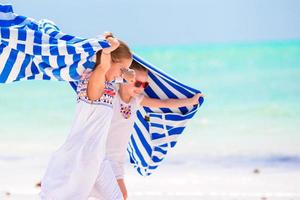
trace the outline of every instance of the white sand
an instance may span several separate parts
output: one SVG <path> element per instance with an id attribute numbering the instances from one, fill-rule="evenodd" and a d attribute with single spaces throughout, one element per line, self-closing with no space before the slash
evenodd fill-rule
<path id="1" fill-rule="evenodd" d="M 257 199 L 261 200 L 265 199 L 276 200 L 300 200 L 300 169 L 275 168 L 271 167 L 260 168 L 260 173 L 253 173 L 253 168 L 241 167 L 221 167 L 203 166 L 197 167 L 190 165 L 172 165 L 165 163 L 160 168 L 158 172 L 147 178 L 139 176 L 132 168 L 127 168 L 127 175 L 126 179 L 129 193 L 129 200 L 180 200 L 184 199 L 193 200 L 248 200 Z M 42 175 L 45 167 L 45 162 L 38 159 L 32 159 L 31 162 L 19 160 L 8 161 L 0 163 L 0 199 L 19 200 L 33 200 L 38 199 L 38 188 L 34 188 L 36 183 Z M 5 192 L 10 192 L 9 196 L 5 195 Z"/>

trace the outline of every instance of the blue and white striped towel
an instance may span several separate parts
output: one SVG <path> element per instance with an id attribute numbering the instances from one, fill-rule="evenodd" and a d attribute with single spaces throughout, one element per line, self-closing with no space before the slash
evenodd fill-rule
<path id="1" fill-rule="evenodd" d="M 107 42 L 98 38 L 86 39 L 73 36 L 62 33 L 54 23 L 48 20 L 42 20 L 38 22 L 30 18 L 18 15 L 13 12 L 12 6 L 8 5 L 0 5 L 0 83 L 9 83 L 24 80 L 48 80 L 69 81 L 74 90 L 83 71 L 93 69 L 95 62 L 95 54 L 98 50 L 108 47 Z M 176 145 L 179 136 L 182 134 L 188 120 L 192 118 L 200 106 L 203 102 L 203 98 L 200 98 L 197 106 L 172 109 L 165 108 L 153 109 L 147 107 L 143 107 L 137 111 L 137 117 L 127 150 L 129 154 L 131 163 L 141 175 L 146 176 L 150 175 L 160 164 L 166 156 L 168 151 Z M 195 94 L 201 92 L 177 81 L 136 55 L 134 55 L 133 59 L 149 69 L 150 85 L 145 89 L 145 94 L 150 97 L 162 99 L 191 97 Z"/>

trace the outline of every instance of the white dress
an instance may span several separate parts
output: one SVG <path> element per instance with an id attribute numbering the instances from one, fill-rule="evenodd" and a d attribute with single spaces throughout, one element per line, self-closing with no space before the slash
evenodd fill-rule
<path id="1" fill-rule="evenodd" d="M 105 157 L 105 148 L 107 135 L 110 125 L 113 112 L 113 101 L 115 94 L 115 88 L 111 83 L 107 83 L 103 95 L 99 100 L 91 101 L 87 98 L 86 91 L 89 75 L 88 75 L 78 84 L 78 102 L 77 102 L 75 118 L 70 132 L 64 144 L 55 152 L 50 160 L 45 174 L 42 180 L 40 197 L 44 200 L 87 200 L 99 174 L 99 168 L 103 167 L 103 161 Z M 119 190 L 117 194 L 119 197 L 115 199 L 121 199 L 121 193 Z"/>
<path id="2" fill-rule="evenodd" d="M 100 167 L 98 176 L 94 187 L 90 195 L 99 199 L 105 199 L 113 193 L 113 189 L 107 189 L 115 183 L 117 179 L 123 179 L 124 175 L 124 168 L 126 157 L 126 151 L 129 140 L 133 130 L 133 126 L 136 118 L 136 112 L 144 96 L 140 94 L 137 98 L 132 98 L 129 103 L 125 103 L 120 97 L 118 92 L 115 97 L 114 105 L 113 110 L 114 110 L 110 128 L 109 129 L 106 145 L 106 155 L 105 160 L 106 164 L 106 168 Z M 114 180 L 110 180 L 112 175 L 115 176 Z"/>

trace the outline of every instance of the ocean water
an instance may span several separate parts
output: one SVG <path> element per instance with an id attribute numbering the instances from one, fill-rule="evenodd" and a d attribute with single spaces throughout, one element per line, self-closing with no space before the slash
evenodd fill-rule
<path id="1" fill-rule="evenodd" d="M 299 165 L 300 141 L 300 106 L 299 102 L 300 80 L 300 41 L 289 41 L 287 42 L 277 42 L 241 44 L 233 44 L 173 47 L 165 47 L 158 51 L 153 48 L 136 50 L 159 66 L 163 66 L 166 71 L 183 82 L 200 89 L 206 96 L 205 101 L 196 118 L 191 122 L 177 147 L 181 153 L 196 157 L 211 157 L 216 156 L 231 157 L 237 159 L 250 156 L 252 160 L 262 159 L 269 160 L 274 158 L 283 161 L 296 161 Z"/>
<path id="2" fill-rule="evenodd" d="M 193 160 L 209 159 L 217 157 L 227 159 L 227 157 L 237 160 L 246 160 L 252 160 L 263 159 L 268 160 L 277 158 L 282 161 L 294 161 L 299 163 L 300 145 L 300 41 L 278 41 L 276 42 L 208 45 L 139 47 L 133 48 L 135 52 L 152 63 L 160 67 L 169 74 L 186 84 L 201 90 L 206 96 L 205 101 L 196 116 L 189 124 L 174 150 L 170 152 L 169 162 L 184 162 L 187 155 Z M 37 147 L 40 152 L 51 149 L 61 143 L 68 133 L 71 124 L 75 106 L 75 94 L 66 82 L 29 81 L 0 86 L 0 158 L 7 153 L 6 148 L 16 144 L 16 148 L 10 149 L 14 154 L 20 152 L 36 152 Z"/>

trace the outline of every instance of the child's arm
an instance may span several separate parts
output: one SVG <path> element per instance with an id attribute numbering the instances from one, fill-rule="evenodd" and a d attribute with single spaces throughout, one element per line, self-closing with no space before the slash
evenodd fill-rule
<path id="1" fill-rule="evenodd" d="M 87 93 L 89 99 L 92 100 L 96 100 L 100 98 L 103 94 L 104 89 L 105 87 L 105 83 L 106 79 L 105 76 L 108 70 L 110 69 L 111 65 L 111 55 L 110 53 L 116 49 L 119 45 L 119 44 L 118 40 L 112 37 L 108 37 L 107 39 L 108 43 L 109 41 L 110 47 L 103 49 L 101 53 L 101 59 L 100 64 L 96 66 L 90 77 L 88 84 Z"/>
<path id="2" fill-rule="evenodd" d="M 198 101 L 201 96 L 205 96 L 201 93 L 197 93 L 197 94 L 190 98 L 176 99 L 169 99 L 163 100 L 150 98 L 148 97 L 144 97 L 141 102 L 140 105 L 143 106 L 155 108 L 176 108 L 186 106 L 190 106 L 198 104 Z"/>

